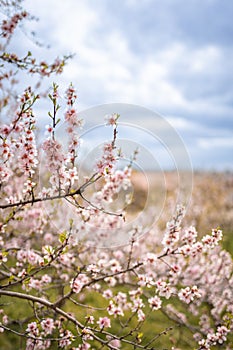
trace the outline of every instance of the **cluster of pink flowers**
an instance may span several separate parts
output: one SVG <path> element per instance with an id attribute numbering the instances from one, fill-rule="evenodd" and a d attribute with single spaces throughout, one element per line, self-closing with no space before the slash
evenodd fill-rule
<path id="1" fill-rule="evenodd" d="M 15 117 L 9 126 L 3 125 L 1 128 L 2 135 L 0 142 L 0 151 L 2 164 L 0 166 L 0 180 L 3 184 L 7 182 L 13 174 L 13 172 L 17 172 L 22 173 L 22 184 L 23 188 L 21 194 L 24 196 L 32 194 L 36 184 L 33 178 L 38 165 L 38 154 L 35 135 L 34 131 L 35 127 L 35 117 L 31 108 L 31 106 L 38 97 L 33 94 L 29 87 L 20 98 L 21 105 Z"/>
<path id="2" fill-rule="evenodd" d="M 30 114 L 30 117 L 28 118 L 28 114 L 26 117 L 27 118 L 30 120 L 27 120 L 25 124 L 28 124 L 28 129 L 25 130 L 25 135 L 23 135 L 15 147 L 19 147 L 21 150 L 19 157 L 18 156 L 20 166 L 24 172 L 32 174 L 34 174 L 36 168 L 38 163 L 37 156 L 37 149 L 35 143 L 35 137 L 34 133 L 32 129 L 33 125 L 33 121 Z"/>
<path id="3" fill-rule="evenodd" d="M 61 340 L 59 340 L 59 346 L 62 348 L 67 348 L 71 343 L 72 345 L 73 335 L 69 330 L 67 330 L 63 331 L 61 330 L 60 334 Z"/>
<path id="4" fill-rule="evenodd" d="M 104 153 L 101 159 L 96 163 L 97 171 L 102 175 L 108 175 L 112 173 L 113 168 L 116 161 L 115 149 L 115 145 L 112 143 L 106 143 L 104 147 Z"/>
<path id="5" fill-rule="evenodd" d="M 48 77 L 53 73 L 58 74 L 62 74 L 65 63 L 68 58 L 69 57 L 64 57 L 63 59 L 59 58 L 58 58 L 52 63 L 48 63 L 44 61 L 38 62 L 37 61 L 34 57 L 32 57 L 30 52 L 28 52 L 27 56 L 26 56 L 22 58 L 18 57 L 19 56 L 14 53 L 10 53 L 4 52 L 1 56 L 1 57 L 5 62 L 9 63 L 13 63 L 17 66 L 20 66 L 31 74 L 37 74 L 41 77 Z M 16 82 L 17 81 L 11 80 L 12 84 Z M 10 71 L 8 75 L 10 75 Z"/>
<path id="6" fill-rule="evenodd" d="M 25 11 L 24 11 L 20 13 L 17 13 L 8 20 L 3 20 L 2 24 L 1 25 L 2 35 L 3 37 L 8 39 L 13 33 L 16 27 L 20 21 L 28 16 L 28 13 Z"/>
<path id="7" fill-rule="evenodd" d="M 178 242 L 180 238 L 180 225 L 185 214 L 185 210 L 184 207 L 180 206 L 177 210 L 178 211 L 176 215 L 174 216 L 172 220 L 167 223 L 167 229 L 162 242 L 165 251 L 170 252 L 176 247 Z"/>
<path id="8" fill-rule="evenodd" d="M 8 316 L 5 314 L 3 309 L 0 309 L 0 319 L 1 317 L 0 325 L 0 333 L 3 333 L 4 332 L 4 328 L 2 326 L 1 328 L 1 324 L 3 325 L 7 325 L 9 321 Z"/>
<path id="9" fill-rule="evenodd" d="M 27 327 L 26 332 L 27 332 L 31 335 L 35 336 L 39 334 L 39 330 L 36 322 L 32 322 L 28 324 Z"/>
<path id="10" fill-rule="evenodd" d="M 100 317 L 98 321 L 97 322 L 97 323 L 101 329 L 106 328 L 110 328 L 111 326 L 111 322 L 109 318 L 107 317 Z"/>
<path id="11" fill-rule="evenodd" d="M 119 120 L 120 115 L 116 113 L 112 113 L 114 114 L 106 115 L 105 118 L 106 125 L 116 126 L 117 124 L 118 118 Z"/>
<path id="12" fill-rule="evenodd" d="M 30 67 L 29 73 L 37 73 L 41 76 L 44 77 L 48 77 L 52 74 L 51 73 L 61 74 L 63 72 L 64 64 L 65 64 L 64 59 L 57 58 L 52 64 L 48 64 L 47 62 L 43 61 L 38 64 L 35 64 L 36 63 L 32 60 L 30 63 L 34 64 L 31 68 Z"/>
<path id="13" fill-rule="evenodd" d="M 223 236 L 222 234 L 222 230 L 218 229 L 213 229 L 211 235 L 207 235 L 202 238 L 202 241 L 205 246 L 212 248 L 218 245 L 219 241 L 221 241 Z"/>
<path id="14" fill-rule="evenodd" d="M 7 182 L 12 175 L 12 173 L 11 169 L 4 164 L 0 164 L 0 181 L 1 183 L 6 182 Z"/>
<path id="15" fill-rule="evenodd" d="M 91 345 L 85 342 L 81 344 L 76 348 L 74 349 L 76 350 L 88 350 L 91 346 Z"/>
<path id="16" fill-rule="evenodd" d="M 57 141 L 52 138 L 50 139 L 45 140 L 42 147 L 45 153 L 47 162 L 46 164 L 51 173 L 50 182 L 56 191 L 58 188 L 62 188 L 66 187 L 67 183 L 66 172 L 66 168 L 64 165 L 65 160 L 65 156 L 64 156 L 61 144 Z"/>
<path id="17" fill-rule="evenodd" d="M 78 136 L 77 129 L 82 127 L 83 125 L 83 120 L 78 117 L 78 113 L 74 107 L 75 102 L 77 98 L 76 92 L 72 84 L 71 83 L 68 89 L 67 88 L 66 94 L 67 106 L 68 108 L 65 114 L 65 120 L 67 124 L 67 131 L 70 138 L 68 147 L 69 153 L 68 158 L 71 164 L 74 166 L 74 163 L 77 156 L 77 148 L 79 145 L 79 140 Z"/>
<path id="18" fill-rule="evenodd" d="M 167 299 L 168 299 L 172 296 L 173 290 L 173 289 L 170 284 L 171 283 L 164 282 L 166 281 L 159 280 L 157 281 L 156 282 L 157 291 L 159 295 L 159 296 L 164 297 Z"/>
<path id="19" fill-rule="evenodd" d="M 96 165 L 97 171 L 102 175 L 109 175 L 113 173 L 114 165 L 115 165 L 117 160 L 116 148 L 115 141 L 116 143 L 117 129 L 117 122 L 120 116 L 119 114 L 113 113 L 115 114 L 105 116 L 106 124 L 112 126 L 114 131 L 114 134 L 112 142 L 106 143 L 105 142 L 103 155 L 101 159 L 99 159 Z"/>
<path id="20" fill-rule="evenodd" d="M 27 263 L 27 262 L 31 265 L 37 265 L 41 260 L 41 256 L 34 251 L 35 250 L 29 249 L 19 249 L 17 253 L 17 265 L 22 267 L 23 263 Z"/>
<path id="21" fill-rule="evenodd" d="M 210 235 L 205 235 L 202 239 L 200 243 L 200 241 L 196 242 L 197 233 L 195 229 L 196 228 L 190 227 L 189 229 L 185 231 L 185 233 L 182 237 L 182 241 L 185 243 L 179 247 L 178 251 L 186 256 L 190 256 L 190 255 L 194 257 L 205 251 L 209 249 L 212 249 L 218 245 L 219 241 L 221 241 L 223 236 L 221 230 L 219 229 L 212 229 L 212 234 Z"/>
<path id="22" fill-rule="evenodd" d="M 110 315 L 114 315 L 114 317 L 120 316 L 124 316 L 124 313 L 121 306 L 117 305 L 111 300 L 110 301 L 110 302 L 107 308 L 108 314 Z"/>
<path id="23" fill-rule="evenodd" d="M 130 167 L 126 167 L 122 170 L 118 170 L 111 172 L 113 173 L 104 175 L 104 180 L 105 182 L 100 190 L 93 193 L 89 200 L 93 205 L 88 205 L 83 208 L 80 208 L 76 211 L 79 213 L 81 220 L 77 225 L 78 237 L 88 236 L 97 241 L 106 240 L 107 235 L 114 237 L 113 232 L 120 229 L 124 223 L 124 213 L 123 209 L 129 204 L 125 195 L 122 201 L 118 201 L 117 194 L 124 193 L 131 185 L 130 177 L 131 171 Z M 117 211 L 121 211 L 121 215 L 106 215 L 106 213 L 112 211 L 111 206 L 117 204 Z M 112 266 L 112 271 L 117 271 L 120 267 L 118 263 Z M 86 225 L 83 225 L 85 221 Z"/>
<path id="24" fill-rule="evenodd" d="M 181 289 L 179 293 L 178 294 L 179 299 L 182 301 L 183 301 L 188 304 L 196 298 L 200 298 L 201 296 L 201 295 L 198 290 L 197 286 L 194 286 L 190 287 L 192 288 L 188 287 Z"/>
<path id="25" fill-rule="evenodd" d="M 29 291 L 32 289 L 36 289 L 34 290 L 40 291 L 44 288 L 43 287 L 50 283 L 51 283 L 52 279 L 49 275 L 43 275 L 41 278 L 41 279 L 30 278 L 30 281 L 26 280 L 26 283 L 23 284 L 22 289 L 24 289 L 28 291 Z M 26 276 L 26 273 L 23 269 L 22 273 L 20 273 L 19 272 L 18 277 L 22 277 Z"/>
<path id="26" fill-rule="evenodd" d="M 131 169 L 127 167 L 126 167 L 122 170 L 117 170 L 113 173 L 108 176 L 106 176 L 106 181 L 101 191 L 97 192 L 94 197 L 98 202 L 98 198 L 105 201 L 110 203 L 113 201 L 113 197 L 122 190 L 126 191 L 131 185 L 131 181 L 130 179 L 131 173 Z"/>
<path id="27" fill-rule="evenodd" d="M 69 87 L 66 91 L 66 93 L 67 105 L 71 107 L 73 106 L 77 98 L 76 90 L 75 89 L 71 83 Z"/>
<path id="28" fill-rule="evenodd" d="M 41 350 L 45 350 L 51 348 L 51 341 L 49 338 L 57 328 L 62 326 L 60 321 L 55 321 L 51 318 L 45 318 L 40 323 L 32 322 L 27 325 L 26 332 L 29 337 L 26 344 L 26 350 L 34 350 L 32 349 Z M 65 348 L 71 344 L 73 340 L 73 335 L 71 331 L 60 328 L 59 333 L 58 343 L 60 348 Z"/>
<path id="29" fill-rule="evenodd" d="M 46 336 L 47 335 L 52 334 L 54 329 L 55 329 L 54 320 L 52 318 L 48 318 L 41 321 L 41 326 Z"/>
<path id="30" fill-rule="evenodd" d="M 160 309 L 162 305 L 162 301 L 161 300 L 158 296 L 155 296 L 148 299 L 149 304 L 152 309 L 152 310 L 156 310 Z"/>
<path id="31" fill-rule="evenodd" d="M 51 341 L 49 340 L 43 339 L 37 339 L 37 337 L 43 336 L 43 332 L 41 333 L 40 334 L 39 326 L 40 325 L 35 322 L 32 322 L 27 325 L 26 332 L 29 337 L 26 342 L 26 350 L 44 350 L 49 349 L 51 345 Z"/>
<path id="32" fill-rule="evenodd" d="M 53 118 L 53 125 L 48 125 L 46 126 L 48 137 L 43 143 L 43 148 L 49 165 L 49 169 L 51 172 L 50 182 L 54 189 L 61 191 L 62 190 L 66 191 L 67 188 L 71 188 L 79 179 L 77 167 L 75 165 L 75 161 L 77 157 L 77 149 L 79 142 L 77 131 L 82 125 L 82 120 L 79 119 L 76 111 L 73 105 L 75 103 L 76 97 L 75 90 L 71 84 L 66 92 L 66 96 L 68 109 L 65 114 L 65 122 L 67 126 L 66 130 L 68 134 L 69 139 L 68 144 L 68 151 L 66 154 L 64 149 L 60 143 L 56 140 L 55 135 L 55 129 L 58 123 L 54 114 Z M 59 96 L 58 93 L 58 86 L 54 85 L 53 93 L 50 97 L 56 109 L 58 105 L 57 101 Z"/>
<path id="33" fill-rule="evenodd" d="M 227 334 L 231 331 L 224 326 L 219 326 L 218 328 L 217 326 L 217 331 L 212 333 L 208 333 L 206 339 L 201 339 L 203 340 L 199 341 L 199 349 L 202 350 L 210 350 L 212 347 L 213 346 L 217 344 L 223 344 L 227 339 Z"/>
<path id="34" fill-rule="evenodd" d="M 119 339 L 114 339 L 113 337 L 112 341 L 110 336 L 107 336 L 107 339 L 111 341 L 108 342 L 110 343 L 108 344 L 114 348 L 119 349 L 121 348 L 121 343 Z"/>
<path id="35" fill-rule="evenodd" d="M 25 303 L 27 307 L 21 310 L 13 327 L 13 320 L 7 304 L 3 298 L 4 311 L 0 310 L 0 332 L 7 336 L 8 331 L 25 338 L 26 350 L 44 350 L 56 346 L 63 349 L 85 350 L 98 348 L 123 349 L 128 347 L 150 349 L 157 347 L 156 340 L 161 336 L 151 328 L 150 335 L 146 334 L 150 315 L 162 312 L 176 325 L 189 328 L 194 334 L 192 348 L 199 346 L 199 350 L 208 350 L 217 345 L 231 347 L 230 338 L 233 329 L 233 268 L 232 257 L 219 246 L 223 232 L 218 228 L 199 239 L 195 226 L 183 229 L 181 224 L 185 213 L 183 206 L 178 206 L 177 211 L 166 226 L 165 234 L 156 221 L 147 231 L 142 228 L 144 222 L 150 221 L 155 208 L 148 213 L 144 213 L 143 224 L 127 223 L 128 194 L 131 187 L 131 163 L 123 169 L 118 169 L 118 160 L 121 156 L 116 147 L 119 115 L 114 113 L 105 117 L 106 125 L 112 126 L 113 138 L 104 144 L 102 157 L 97 161 L 96 170 L 83 180 L 78 172 L 78 148 L 80 141 L 78 132 L 83 123 L 75 106 L 77 95 L 72 83 L 65 92 L 66 108 L 64 115 L 65 130 L 68 141 L 65 146 L 58 140 L 59 108 L 60 95 L 56 83 L 49 97 L 54 111 L 49 114 L 51 123 L 46 127 L 47 135 L 40 148 L 36 143 L 36 119 L 32 107 L 38 98 L 29 87 L 19 98 L 15 109 L 9 104 L 9 110 L 13 115 L 12 120 L 0 127 L 0 179 L 1 199 L 0 224 L 0 277 L 1 281 L 0 296 Z M 43 60 L 38 63 L 29 52 L 22 60 L 15 54 L 4 53 L 1 57 L 4 63 L 23 67 L 28 72 L 49 76 L 53 71 L 60 74 L 64 65 L 64 60 L 57 59 L 51 66 Z M 2 23 L 2 35 L 8 42 L 18 23 L 28 15 L 23 12 Z M 2 72 L 0 82 L 15 75 Z M 98 249 L 98 244 L 105 247 L 105 243 L 112 249 Z M 46 186 L 39 190 L 39 180 Z M 161 335 L 170 331 L 165 327 Z"/>
<path id="36" fill-rule="evenodd" d="M 80 293 L 80 292 L 86 283 L 87 285 L 89 281 L 89 278 L 84 274 L 79 274 L 78 277 L 77 277 L 73 280 L 71 280 L 70 284 L 72 289 L 74 292 L 75 293 Z"/>

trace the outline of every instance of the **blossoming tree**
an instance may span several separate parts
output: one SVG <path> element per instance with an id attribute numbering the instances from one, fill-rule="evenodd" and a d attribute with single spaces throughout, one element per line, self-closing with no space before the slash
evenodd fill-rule
<path id="1" fill-rule="evenodd" d="M 23 58 L 7 50 L 16 27 L 31 16 L 21 8 L 21 1 L 0 1 L 5 14 L 1 27 L 0 109 L 1 113 L 0 144 L 1 161 L 0 166 L 0 189 L 1 193 L 0 212 L 0 349 L 9 349 L 124 349 L 232 349 L 233 309 L 233 268 L 231 256 L 219 246 L 223 232 L 217 227 L 208 234 L 199 236 L 194 227 L 181 227 L 185 209 L 180 205 L 163 231 L 154 224 L 142 238 L 138 239 L 141 228 L 137 226 L 128 228 L 125 224 L 125 211 L 115 211 L 110 209 L 116 195 L 131 185 L 132 161 L 120 170 L 117 164 L 121 156 L 117 146 L 118 125 L 119 115 L 115 113 L 106 117 L 106 123 L 112 130 L 112 139 L 106 142 L 93 170 L 86 176 L 81 176 L 79 169 L 79 130 L 82 124 L 76 109 L 76 93 L 72 83 L 67 89 L 65 96 L 66 107 L 63 112 L 59 105 L 60 97 L 59 88 L 55 83 L 48 97 L 52 104 L 45 139 L 38 137 L 38 119 L 34 112 L 34 106 L 44 101 L 30 86 L 18 97 L 17 91 L 16 73 L 22 71 L 29 75 L 43 77 L 61 73 L 68 57 L 56 59 L 54 63 L 38 62 L 29 51 Z M 124 246 L 103 249 L 98 249 L 98 243 L 111 239 L 120 230 L 129 240 Z M 64 117 L 63 129 L 67 140 L 65 148 L 57 133 L 62 113 Z"/>

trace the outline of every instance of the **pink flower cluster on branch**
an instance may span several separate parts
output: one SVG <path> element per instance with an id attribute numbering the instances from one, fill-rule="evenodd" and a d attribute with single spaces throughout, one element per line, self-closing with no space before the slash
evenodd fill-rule
<path id="1" fill-rule="evenodd" d="M 50 77 L 50 75 L 54 73 L 57 74 L 61 74 L 66 63 L 68 59 L 70 59 L 73 55 L 65 56 L 62 58 L 56 58 L 53 63 L 49 63 L 45 61 L 37 62 L 36 58 L 33 57 L 31 52 L 29 51 L 25 57 L 18 57 L 15 53 L 11 53 L 5 52 L 0 55 L 0 60 L 6 63 L 15 65 L 18 68 L 22 70 L 26 70 L 29 74 L 37 74 L 41 76 L 42 77 Z"/>
<path id="2" fill-rule="evenodd" d="M 60 73 L 65 61 L 57 60 L 52 66 L 43 61 L 38 64 L 29 51 L 23 58 L 3 52 L 0 57 L 3 64 L 0 82 L 3 93 L 0 105 L 4 109 L 9 104 L 8 112 L 2 116 L 8 116 L 0 126 L 0 190 L 1 194 L 0 211 L 0 294 L 1 298 L 0 325 L 1 341 L 8 343 L 9 334 L 14 345 L 29 350 L 62 349 L 66 350 L 107 349 L 135 349 L 154 350 L 162 346 L 173 349 L 187 349 L 187 338 L 190 349 L 211 350 L 219 346 L 226 350 L 232 349 L 233 319 L 233 264 L 231 255 L 219 246 L 223 236 L 219 228 L 212 229 L 210 234 L 200 235 L 194 226 L 183 227 L 185 208 L 180 205 L 164 229 L 156 221 L 145 235 L 141 226 L 127 223 L 127 191 L 131 188 L 132 162 L 123 168 L 119 166 L 120 152 L 117 147 L 119 113 L 109 114 L 105 119 L 107 125 L 112 128 L 112 138 L 104 144 L 100 159 L 96 159 L 96 169 L 83 178 L 79 170 L 80 129 L 83 123 L 76 108 L 77 94 L 72 83 L 65 92 L 66 110 L 61 112 L 59 87 L 55 83 L 49 95 L 52 106 L 44 140 L 38 142 L 38 116 L 34 112 L 34 104 L 39 102 L 39 97 L 30 87 L 17 99 L 4 88 L 5 81 L 13 78 L 14 72 L 3 72 L 8 64 L 22 71 L 48 76 L 53 72 Z M 28 16 L 20 10 L 21 0 L 14 2 L 18 14 L 2 23 L 2 37 L 8 42 L 19 22 Z M 62 132 L 66 137 L 66 144 L 58 137 L 60 120 L 64 119 Z M 124 237 L 125 246 L 118 246 L 117 236 Z M 111 242 L 109 249 L 99 249 L 97 245 Z M 150 222 L 153 209 L 143 220 Z M 162 318 L 164 323 L 157 326 Z"/>
<path id="3" fill-rule="evenodd" d="M 4 38 L 9 39 L 12 35 L 19 22 L 21 21 L 28 16 L 28 13 L 25 11 L 20 12 L 22 13 L 17 13 L 12 16 L 9 20 L 3 20 L 2 24 L 1 25 L 1 34 Z"/>
<path id="4" fill-rule="evenodd" d="M 206 349 L 220 342 L 227 343 L 232 325 L 227 315 L 232 314 L 232 261 L 229 255 L 220 249 L 219 244 L 222 238 L 222 231 L 214 228 L 210 235 L 205 235 L 199 241 L 197 230 L 192 226 L 183 230 L 181 223 L 186 210 L 180 205 L 163 234 L 156 226 L 139 242 L 134 237 L 134 232 L 140 232 L 140 228 L 136 226 L 130 234 L 124 225 L 123 212 L 111 213 L 108 208 L 114 201 L 119 192 L 131 186 L 131 164 L 120 170 L 116 168 L 117 162 L 116 150 L 117 125 L 114 117 L 112 142 L 107 143 L 111 148 L 104 146 L 102 160 L 112 164 L 108 171 L 91 175 L 77 190 L 74 186 L 78 180 L 77 153 L 73 140 L 78 138 L 77 130 L 81 125 L 74 106 L 76 96 L 74 88 L 70 86 L 67 91 L 67 110 L 65 114 L 65 126 L 69 140 L 67 150 L 57 140 L 58 114 L 60 109 L 58 88 L 55 84 L 50 96 L 53 106 L 53 112 L 49 114 L 52 121 L 47 138 L 43 143 L 50 185 L 39 193 L 36 187 L 39 160 L 35 134 L 36 119 L 31 108 L 38 98 L 28 88 L 21 97 L 21 104 L 12 122 L 1 127 L 1 148 L 4 160 L 3 166 L 12 172 L 7 179 L 3 176 L 2 187 L 3 195 L 9 204 L 1 207 L 8 215 L 1 217 L 1 279 L 0 295 L 34 301 L 32 311 L 37 317 L 25 325 L 25 333 L 16 332 L 26 339 L 26 349 L 35 346 L 39 349 L 48 349 L 55 342 L 65 349 L 73 345 L 77 348 L 88 348 L 97 343 L 112 349 L 128 344 L 150 350 L 156 342 L 156 335 L 148 343 L 137 331 L 145 326 L 150 313 L 162 313 L 179 325 L 192 331 L 200 349 Z M 60 221 L 60 213 L 52 201 L 69 199 L 75 209 L 67 231 L 58 232 L 52 221 Z M 93 236 L 93 242 L 108 239 L 119 230 L 129 237 L 129 246 L 107 251 L 98 250 L 89 240 Z M 103 185 L 87 199 L 85 189 L 101 179 Z M 210 308 L 208 316 L 214 326 L 204 326 L 202 308 L 206 302 Z M 103 307 L 88 304 L 91 294 L 103 299 Z M 10 318 L 7 314 L 1 325 L 1 332 L 11 331 Z M 77 316 L 83 307 L 92 310 L 90 317 L 81 319 Z M 191 325 L 185 313 L 191 313 L 200 323 L 200 328 Z M 166 304 L 168 300 L 181 304 L 184 312 Z M 67 320 L 77 328 L 75 332 L 69 326 L 65 326 Z M 115 332 L 115 321 L 121 325 L 121 331 Z M 48 201 L 47 211 L 43 210 L 42 201 Z M 66 311 L 67 305 L 72 305 L 71 313 Z M 12 183 L 11 196 L 8 196 L 8 188 Z M 13 286 L 19 287 L 19 293 L 12 290 Z M 130 332 L 126 332 L 127 327 L 131 327 Z M 121 290 L 122 285 L 126 287 L 125 291 Z M 9 217 L 9 211 L 12 207 L 12 213 Z M 14 160 L 17 156 L 17 166 Z M 218 327 L 221 322 L 223 328 Z"/>
<path id="5" fill-rule="evenodd" d="M 24 26 L 24 20 L 32 21 L 36 19 L 27 12 L 24 10 L 20 0 L 14 1 L 1 1 L 2 12 L 5 16 L 5 18 L 1 20 L 0 27 L 1 36 L 0 49 L 0 61 L 1 65 L 0 84 L 0 105 L 1 113 L 6 119 L 11 113 L 12 109 L 16 108 L 18 104 L 16 98 L 19 92 L 17 88 L 19 84 L 18 76 L 21 72 L 20 79 L 24 80 L 23 73 L 39 77 L 37 81 L 33 82 L 35 86 L 38 90 L 44 77 L 49 77 L 53 74 L 61 74 L 68 60 L 73 57 L 73 54 L 65 55 L 61 58 L 57 57 L 53 62 L 47 62 L 44 60 L 39 60 L 30 50 L 23 56 L 19 56 L 16 52 L 12 52 L 8 47 L 15 32 L 18 27 L 22 29 L 24 33 L 28 30 Z M 33 32 L 29 34 L 33 41 L 38 44 L 35 39 L 35 35 Z M 41 96 L 45 94 L 41 92 Z"/>

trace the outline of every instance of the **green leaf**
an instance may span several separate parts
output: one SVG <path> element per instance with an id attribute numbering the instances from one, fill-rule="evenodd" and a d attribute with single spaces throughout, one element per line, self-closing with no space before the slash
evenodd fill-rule
<path id="1" fill-rule="evenodd" d="M 65 231 L 63 232 L 59 235 L 59 241 L 63 244 L 65 241 L 67 237 L 67 232 Z"/>
<path id="2" fill-rule="evenodd" d="M 29 277 L 27 278 L 22 282 L 26 285 L 28 285 L 30 281 L 30 277 Z"/>
<path id="3" fill-rule="evenodd" d="M 46 266 L 49 262 L 50 261 L 46 258 L 44 258 L 44 263 Z"/>
<path id="4" fill-rule="evenodd" d="M 66 254 L 69 250 L 68 246 L 64 246 L 66 247 L 62 250 L 62 254 Z"/>
<path id="5" fill-rule="evenodd" d="M 136 339 L 139 343 L 142 341 L 143 333 L 141 332 L 137 334 Z"/>
<path id="6" fill-rule="evenodd" d="M 2 257 L 6 257 L 8 254 L 9 253 L 5 251 L 1 251 Z"/>
<path id="7" fill-rule="evenodd" d="M 27 268 L 27 272 L 28 274 L 32 271 L 33 267 L 33 266 L 29 264 Z"/>
<path id="8" fill-rule="evenodd" d="M 60 117 L 56 122 L 55 126 L 56 125 L 57 127 L 57 124 L 61 121 Z"/>
<path id="9" fill-rule="evenodd" d="M 15 276 L 12 275 L 10 276 L 8 282 L 9 280 L 9 284 L 15 280 Z"/>

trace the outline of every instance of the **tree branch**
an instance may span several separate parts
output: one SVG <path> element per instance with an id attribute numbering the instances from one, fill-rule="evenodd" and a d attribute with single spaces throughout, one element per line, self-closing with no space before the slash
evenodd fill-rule
<path id="1" fill-rule="evenodd" d="M 14 203 L 9 203 L 4 205 L 0 205 L 0 209 L 4 209 L 13 207 L 22 206 L 29 204 L 33 204 L 39 202 L 48 201 L 53 200 L 66 198 L 70 197 L 74 197 L 76 195 L 81 195 L 85 189 L 87 187 L 100 179 L 101 176 L 100 175 L 95 178 L 95 177 L 97 174 L 96 172 L 88 181 L 79 187 L 76 191 L 63 194 L 64 195 L 60 194 L 54 196 L 48 197 L 39 197 L 23 201 L 19 201 Z"/>

